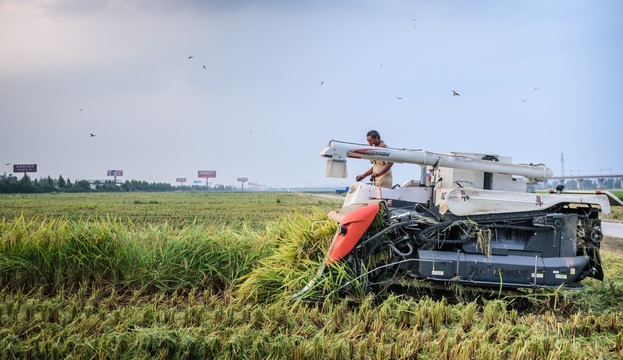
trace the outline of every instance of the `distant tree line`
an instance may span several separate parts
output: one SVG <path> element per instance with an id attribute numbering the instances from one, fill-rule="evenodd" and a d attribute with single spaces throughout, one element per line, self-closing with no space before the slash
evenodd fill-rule
<path id="1" fill-rule="evenodd" d="M 171 184 L 165 183 L 149 183 L 145 181 L 129 180 L 123 183 L 103 182 L 95 182 L 92 184 L 86 180 L 79 180 L 73 182 L 69 179 L 64 179 L 62 175 L 55 179 L 50 177 L 31 180 L 28 174 L 19 179 L 15 176 L 10 176 L 0 175 L 0 193 L 40 193 L 63 192 L 128 192 L 132 191 L 149 192 L 157 192 L 172 191 L 177 190 Z"/>

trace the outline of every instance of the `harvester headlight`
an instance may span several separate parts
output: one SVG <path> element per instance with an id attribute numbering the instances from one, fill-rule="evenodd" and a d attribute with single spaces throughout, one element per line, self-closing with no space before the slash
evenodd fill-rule
<path id="1" fill-rule="evenodd" d="M 603 234 L 600 230 L 599 228 L 594 228 L 596 229 L 593 229 L 590 235 L 591 237 L 591 241 L 596 244 L 600 243 L 603 239 Z"/>

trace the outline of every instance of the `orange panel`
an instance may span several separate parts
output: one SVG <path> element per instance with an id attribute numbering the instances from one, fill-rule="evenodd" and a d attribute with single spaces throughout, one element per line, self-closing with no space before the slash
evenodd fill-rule
<path id="1" fill-rule="evenodd" d="M 340 260 L 350 252 L 354 247 L 368 228 L 379 210 L 379 203 L 374 203 L 355 210 L 349 213 L 340 221 L 340 225 L 346 229 L 346 235 L 337 234 L 333 243 L 333 248 L 330 250 L 329 257 L 327 264 Z"/>

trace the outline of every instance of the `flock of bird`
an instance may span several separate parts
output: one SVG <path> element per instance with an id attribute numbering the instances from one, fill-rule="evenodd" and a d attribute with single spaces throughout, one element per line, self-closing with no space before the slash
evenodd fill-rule
<path id="1" fill-rule="evenodd" d="M 461 94 L 454 90 L 450 90 L 452 91 L 452 96 L 461 96 Z M 415 17 L 412 21 L 413 21 L 413 27 L 417 29 L 416 21 Z M 193 55 L 188 55 L 186 59 L 190 60 L 196 57 Z M 321 81 L 320 82 L 320 86 L 324 86 L 325 85 L 325 81 L 323 80 Z M 202 65 L 202 70 L 207 70 L 207 69 L 206 65 Z M 397 100 L 402 100 L 403 98 L 399 96 L 395 96 Z M 536 87 L 532 89 L 532 91 L 536 91 L 541 87 Z M 90 137 L 95 137 L 96 135 L 97 134 L 91 133 L 90 132 Z M 522 98 L 524 99 L 521 99 L 521 102 L 526 102 L 526 98 Z M 379 65 L 382 69 L 383 65 L 383 64 Z M 79 111 L 83 111 L 82 107 Z"/>
<path id="2" fill-rule="evenodd" d="M 452 91 L 452 96 L 461 96 L 461 94 L 454 90 L 450 90 Z M 194 55 L 188 55 L 186 59 L 190 60 L 194 58 Z M 320 80 L 320 86 L 324 86 L 325 83 L 323 79 L 321 82 Z M 90 132 L 90 137 L 95 137 L 96 135 L 97 134 L 91 133 Z M 540 89 L 540 87 L 536 87 L 531 90 L 534 91 Z M 202 65 L 203 70 L 207 70 L 207 69 L 206 65 Z M 404 98 L 397 96 L 396 98 L 397 100 L 401 100 Z M 525 98 L 520 101 L 522 102 L 526 102 Z M 413 19 L 414 23 L 417 19 Z M 79 111 L 83 111 L 82 107 Z M 383 67 L 383 64 L 381 64 L 380 67 Z M 415 23 L 413 27 L 416 27 Z"/>
<path id="3" fill-rule="evenodd" d="M 452 96 L 461 96 L 461 94 L 454 90 L 450 90 L 452 91 Z M 193 59 L 195 55 L 188 55 L 188 60 Z M 324 86 L 325 82 L 323 79 L 321 82 L 320 80 L 320 86 Z M 399 96 L 395 96 L 397 100 L 402 100 L 403 98 Z M 534 91 L 540 89 L 540 87 L 536 87 L 531 90 Z M 416 24 L 415 26 L 416 19 L 413 19 L 414 24 L 414 28 L 417 28 Z M 206 65 L 202 65 L 203 70 L 207 70 Z M 526 102 L 525 98 L 520 101 L 522 102 Z M 383 64 L 380 64 L 381 69 L 383 66 Z M 90 136 L 94 136 L 93 134 Z"/>
<path id="4" fill-rule="evenodd" d="M 456 91 L 451 89 L 453 97 L 454 96 L 462 96 Z M 415 17 L 412 19 L 413 23 L 413 27 L 417 29 L 416 21 Z M 187 58 L 189 60 L 193 59 L 196 56 L 192 55 L 188 55 Z M 320 86 L 324 86 L 325 83 L 323 79 L 321 82 L 320 80 Z M 395 96 L 397 100 L 402 100 L 403 98 L 399 96 Z M 207 69 L 206 65 L 202 65 L 203 70 L 207 70 Z M 539 87 L 537 87 L 532 89 L 532 91 L 535 91 L 539 89 Z M 522 99 L 521 102 L 526 102 L 526 99 Z M 381 69 L 383 66 L 383 64 L 380 64 Z"/>

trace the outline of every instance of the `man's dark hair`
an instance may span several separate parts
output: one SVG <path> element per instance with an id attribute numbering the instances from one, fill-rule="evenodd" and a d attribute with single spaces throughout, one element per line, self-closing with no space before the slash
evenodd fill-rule
<path id="1" fill-rule="evenodd" d="M 380 133 L 379 135 L 378 131 L 374 130 L 370 130 L 366 135 L 367 136 L 369 136 L 373 138 L 373 139 L 375 138 L 379 138 L 380 140 Z"/>

